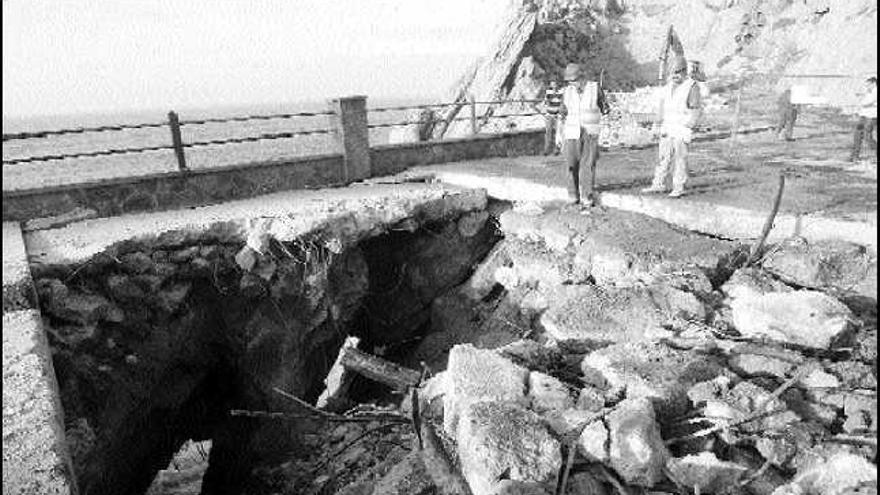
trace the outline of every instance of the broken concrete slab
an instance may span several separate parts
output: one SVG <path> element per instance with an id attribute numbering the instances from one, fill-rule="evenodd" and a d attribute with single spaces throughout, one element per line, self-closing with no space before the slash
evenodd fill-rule
<path id="1" fill-rule="evenodd" d="M 671 456 L 663 442 L 651 402 L 647 397 L 625 399 L 608 415 L 607 420 L 610 433 L 609 464 L 628 483 L 650 488 L 664 477 L 663 471 L 667 461 Z"/>
<path id="2" fill-rule="evenodd" d="M 704 415 L 721 424 L 739 422 L 752 415 L 757 415 L 761 413 L 775 411 L 775 413 L 759 419 L 740 425 L 739 430 L 748 433 L 758 433 L 771 430 L 780 431 L 802 419 L 792 411 L 788 410 L 786 403 L 758 385 L 744 380 L 725 392 L 722 390 L 718 397 L 706 399 L 706 404 L 703 410 Z"/>
<path id="3" fill-rule="evenodd" d="M 675 327 L 676 323 L 692 320 L 703 321 L 706 313 L 703 305 L 692 295 L 667 286 L 604 287 L 589 285 L 572 285 L 559 288 L 546 297 L 551 305 L 540 317 L 540 324 L 550 338 L 560 341 L 577 340 L 605 344 L 650 340 L 670 336 L 668 329 Z"/>
<path id="4" fill-rule="evenodd" d="M 595 420 L 586 425 L 577 440 L 577 446 L 578 452 L 590 461 L 606 463 L 610 461 L 610 453 L 609 448 L 611 435 L 604 421 L 600 420 Z"/>
<path id="5" fill-rule="evenodd" d="M 528 395 L 531 400 L 531 408 L 538 413 L 554 410 L 562 411 L 573 406 L 574 402 L 568 387 L 555 377 L 536 371 L 531 371 L 528 378 Z"/>
<path id="6" fill-rule="evenodd" d="M 672 477 L 678 484 L 688 487 L 698 487 L 700 493 L 710 494 L 723 492 L 738 483 L 741 478 L 748 472 L 747 468 L 736 463 L 720 460 L 714 453 L 708 452 L 677 458 L 671 458 L 667 463 L 667 467 Z"/>
<path id="7" fill-rule="evenodd" d="M 842 241 L 826 241 L 810 242 L 802 238 L 794 238 L 773 246 L 764 257 L 762 267 L 788 283 L 819 290 L 830 290 L 842 293 L 853 292 L 862 296 L 877 300 L 877 256 L 869 254 L 864 246 Z"/>
<path id="8" fill-rule="evenodd" d="M 800 353 L 777 346 L 761 345 L 750 343 L 744 343 L 733 346 L 728 352 L 729 356 L 728 363 L 732 370 L 745 377 L 762 376 L 773 376 L 779 378 L 785 378 L 794 367 L 802 364 L 805 360 L 804 356 Z"/>
<path id="9" fill-rule="evenodd" d="M 564 209 L 546 212 L 537 217 L 513 211 L 504 212 L 499 219 L 500 228 L 506 235 L 543 243 L 551 250 L 572 253 L 576 264 L 587 268 L 597 282 L 622 285 L 638 281 L 652 281 L 658 272 L 674 270 L 678 268 L 695 267 L 713 275 L 730 267 L 741 250 L 738 244 L 678 230 L 663 222 L 645 216 L 607 208 L 595 208 L 586 215 L 575 209 Z"/>
<path id="10" fill-rule="evenodd" d="M 617 344 L 591 352 L 583 360 L 581 366 L 585 374 L 599 373 L 612 387 L 606 394 L 614 396 L 625 392 L 627 399 L 648 398 L 654 403 L 658 415 L 662 418 L 668 418 L 684 413 L 689 407 L 688 390 L 696 383 L 711 380 L 718 376 L 728 373 L 715 356 L 701 354 L 695 351 L 675 349 L 662 343 L 648 342 L 634 342 Z"/>
<path id="11" fill-rule="evenodd" d="M 827 434 L 823 427 L 807 422 L 801 422 L 792 424 L 780 431 L 775 432 L 771 435 L 759 436 L 755 442 L 755 447 L 762 456 L 773 465 L 787 469 L 793 468 L 793 462 L 798 454 L 813 448 L 817 440 Z"/>
<path id="12" fill-rule="evenodd" d="M 407 218 L 434 219 L 485 209 L 486 196 L 483 190 L 463 190 L 446 184 L 353 185 L 345 188 L 289 191 L 191 209 L 127 215 L 79 221 L 57 229 L 27 232 L 24 237 L 32 263 L 51 265 L 68 265 L 83 262 L 113 245 L 128 240 L 169 245 L 194 245 L 212 238 L 217 241 L 247 240 L 255 233 L 283 241 L 288 241 L 320 228 L 327 241 L 335 239 L 346 245 L 375 234 L 389 225 Z"/>
<path id="13" fill-rule="evenodd" d="M 317 390 L 353 319 L 381 313 L 374 306 L 360 314 L 365 303 L 404 315 L 427 316 L 427 303 L 463 280 L 491 245 L 481 233 L 470 238 L 463 249 L 457 221 L 465 214 L 481 210 L 487 199 L 480 191 L 463 191 L 431 185 L 398 186 L 360 186 L 318 191 L 296 191 L 190 210 L 124 216 L 73 223 L 62 228 L 27 233 L 34 262 L 31 267 L 46 280 L 67 280 L 67 295 L 98 295 L 124 309 L 125 322 L 111 322 L 100 308 L 81 311 L 83 321 L 99 320 L 95 331 L 83 326 L 89 345 L 70 350 L 61 339 L 52 341 L 63 376 L 64 405 L 73 422 L 87 416 L 99 439 L 74 459 L 86 467 L 77 471 L 82 484 L 97 492 L 137 491 L 148 484 L 152 467 L 173 446 L 161 435 L 143 435 L 161 421 L 179 428 L 211 428 L 223 418 L 206 417 L 205 424 L 174 420 L 203 393 L 209 403 L 233 396 L 241 408 L 279 410 L 284 405 L 275 388 L 303 397 Z M 420 283 L 417 305 L 395 306 L 412 301 L 393 294 L 379 304 L 376 290 L 368 303 L 363 300 L 369 288 L 395 287 L 396 279 L 385 284 L 384 274 L 406 273 L 403 284 Z M 268 437 L 279 442 L 291 441 L 292 435 L 278 435 L 279 423 L 229 422 L 217 427 L 230 436 Z M 247 463 L 279 444 L 240 440 L 215 443 L 213 453 L 229 449 L 239 453 L 226 457 L 231 465 Z M 202 388 L 208 368 L 237 375 L 244 387 L 214 393 Z M 149 297 L 117 302 L 107 283 L 113 275 L 123 275 Z M 207 479 L 216 484 L 241 483 L 246 475 L 233 466 L 213 462 Z M 436 262 L 420 271 L 380 270 L 403 252 L 410 263 L 422 256 Z M 234 257 L 246 243 L 252 251 L 251 272 L 244 273 Z M 380 243 L 374 240 L 405 219 L 418 228 L 414 233 L 389 234 Z M 249 299 L 240 282 L 247 275 L 246 289 L 259 289 L 259 298 Z M 426 225 L 443 225 L 444 236 L 428 232 Z M 392 253 L 383 243 L 391 237 L 399 241 Z M 231 346 L 209 344 L 222 340 L 238 343 Z M 172 273 L 152 274 L 170 264 Z M 368 261 L 363 251 L 375 245 Z M 480 254 L 470 250 L 470 244 L 479 245 Z M 400 332 L 413 329 L 397 324 Z M 231 368 L 218 363 L 237 363 Z"/>
<path id="14" fill-rule="evenodd" d="M 344 368 L 342 364 L 342 358 L 347 348 L 356 348 L 361 340 L 357 337 L 348 336 L 343 343 L 338 354 L 325 379 L 324 378 L 325 389 L 318 398 L 316 405 L 320 408 L 330 410 L 338 410 L 347 403 L 347 399 L 346 395 L 350 386 L 353 375 Z"/>
<path id="15" fill-rule="evenodd" d="M 552 431 L 560 438 L 569 437 L 578 431 L 581 431 L 575 443 L 578 453 L 592 462 L 608 462 L 608 456 L 609 432 L 603 419 L 597 416 L 596 412 L 581 409 L 569 408 L 571 409 L 549 411 L 543 414 L 543 418 Z"/>
<path id="16" fill-rule="evenodd" d="M 787 292 L 773 292 L 760 295 L 741 296 L 733 298 L 729 303 L 734 326 L 741 335 L 756 338 L 766 338 L 814 348 L 829 348 L 843 342 L 854 328 L 853 323 L 854 317 L 852 311 L 838 300 L 821 292 L 806 290 Z"/>
<path id="17" fill-rule="evenodd" d="M 663 198 L 608 192 L 602 194 L 601 201 L 603 205 L 628 211 L 645 214 L 696 232 L 733 239 L 754 239 L 761 230 L 766 220 L 766 212 L 731 206 L 700 201 L 681 200 L 669 201 Z M 777 215 L 772 232 L 768 238 L 771 242 L 781 241 L 792 236 L 801 236 L 812 241 L 833 240 L 838 239 L 866 246 L 876 252 L 876 241 L 877 229 L 876 224 L 825 217 L 819 214 L 797 215 L 783 213 Z"/>
<path id="18" fill-rule="evenodd" d="M 877 485 L 877 466 L 860 456 L 844 453 L 838 453 L 823 462 L 819 462 L 812 466 L 800 470 L 792 482 L 779 488 L 773 492 L 773 495 L 796 495 L 814 493 L 826 495 L 841 495 L 849 493 L 861 493 L 857 490 L 861 487 L 866 488 Z"/>
<path id="19" fill-rule="evenodd" d="M 520 482 L 553 483 L 562 462 L 559 442 L 550 434 L 540 417 L 518 405 L 510 402 L 483 401 L 469 404 L 462 409 L 456 437 L 462 472 L 475 495 L 489 495 L 497 493 L 501 478 Z"/>
<path id="20" fill-rule="evenodd" d="M 851 433 L 858 433 L 871 432 L 876 435 L 878 430 L 877 405 L 877 399 L 876 394 L 872 395 L 870 389 L 859 393 L 852 392 L 844 394 L 843 410 L 846 419 L 843 425 L 844 431 Z"/>
<path id="21" fill-rule="evenodd" d="M 589 267 L 579 263 L 568 254 L 549 249 L 543 244 L 528 240 L 513 237 L 504 239 L 501 243 L 509 262 L 504 266 L 512 271 L 508 278 L 515 274 L 514 283 L 502 283 L 506 288 L 511 289 L 521 285 L 530 287 L 551 288 L 564 284 L 577 284 L 586 283 L 590 276 Z M 501 283 L 496 271 L 495 281 Z"/>
<path id="22" fill-rule="evenodd" d="M 454 346 L 450 352 L 446 376 L 446 393 L 443 398 L 444 406 L 444 430 L 451 435 L 455 435 L 458 428 L 459 418 L 468 405 L 481 401 L 513 402 L 527 407 L 528 401 L 526 394 L 529 371 L 514 364 L 493 351 L 478 349 L 469 344 Z"/>
<path id="23" fill-rule="evenodd" d="M 731 276 L 719 289 L 729 298 L 734 300 L 741 297 L 745 297 L 761 295 L 774 292 L 790 292 L 794 290 L 785 284 L 775 279 L 766 272 L 757 268 L 749 267 L 736 270 Z"/>

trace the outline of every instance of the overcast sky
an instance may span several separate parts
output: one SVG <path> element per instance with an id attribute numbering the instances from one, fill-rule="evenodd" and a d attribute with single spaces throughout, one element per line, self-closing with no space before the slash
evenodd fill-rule
<path id="1" fill-rule="evenodd" d="M 349 94 L 365 94 L 371 97 L 409 96 L 442 97 L 470 62 L 486 52 L 507 0 L 80 0 L 3 0 L 3 116 L 19 116 L 318 100 Z"/>

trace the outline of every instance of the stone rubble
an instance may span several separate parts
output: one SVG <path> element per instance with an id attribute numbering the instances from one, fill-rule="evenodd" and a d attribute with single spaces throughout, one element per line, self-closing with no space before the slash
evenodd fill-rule
<path id="1" fill-rule="evenodd" d="M 469 212 L 425 238 L 444 239 L 453 235 L 459 244 L 392 253 L 361 245 L 337 254 L 333 268 L 292 259 L 276 263 L 271 240 L 249 237 L 247 243 L 169 246 L 123 253 L 114 260 L 97 258 L 82 268 L 95 282 L 72 284 L 63 268 L 46 266 L 35 284 L 60 362 L 76 373 L 92 372 L 92 362 L 71 361 L 75 351 L 87 346 L 114 369 L 136 370 L 146 366 L 151 349 L 129 348 L 132 335 L 116 331 L 123 310 L 127 323 L 147 318 L 160 322 L 181 314 L 183 307 L 201 295 L 196 284 L 209 281 L 248 300 L 296 296 L 297 308 L 266 308 L 265 314 L 283 313 L 300 328 L 350 322 L 364 297 L 373 299 L 373 310 L 409 326 L 380 325 L 370 344 L 379 349 L 395 343 L 396 333 L 416 336 L 401 364 L 417 370 L 423 362 L 431 373 L 418 389 L 422 420 L 431 422 L 474 495 L 555 494 L 563 470 L 570 468 L 566 493 L 615 493 L 621 486 L 633 493 L 744 493 L 764 495 L 855 493 L 876 480 L 877 403 L 876 350 L 868 343 L 876 332 L 876 312 L 851 309 L 852 297 L 877 297 L 862 289 L 846 289 L 859 269 L 877 262 L 855 246 L 808 247 L 792 242 L 770 247 L 763 266 L 742 267 L 744 246 L 677 230 L 645 217 L 599 208 L 587 216 L 574 209 L 520 210 L 503 211 L 497 219 L 504 236 L 479 263 L 471 263 L 458 246 L 475 246 L 493 219 L 483 212 Z M 365 441 L 327 461 L 337 469 L 370 474 L 312 476 L 308 493 L 428 493 L 437 488 L 420 457 L 406 448 Z M 298 379 L 292 370 L 263 370 L 289 329 L 256 315 L 241 332 L 251 341 L 240 362 L 267 388 Z M 367 426 L 341 425 L 307 444 L 329 452 L 357 439 Z M 401 269 L 375 281 L 366 276 L 390 256 L 399 257 Z M 293 462 L 277 469 L 304 481 L 304 469 L 326 466 Z M 335 376 L 328 398 L 345 403 L 346 378 Z M 417 444 L 406 424 L 380 437 Z M 453 274 L 442 266 L 452 250 L 461 257 Z M 418 311 L 400 312 L 391 305 L 407 298 Z M 403 399 L 398 410 L 409 415 L 413 403 Z M 431 294 L 418 292 L 433 281 Z M 396 291 L 384 296 L 375 286 Z M 835 267 L 817 269 L 831 259 Z"/>
<path id="2" fill-rule="evenodd" d="M 874 261 L 857 248 L 834 246 L 837 258 L 789 242 L 768 248 L 767 266 L 742 267 L 741 248 L 720 242 L 690 258 L 679 257 L 683 233 L 674 234 L 600 211 L 578 222 L 563 210 L 548 212 L 519 208 L 501 214 L 499 223 L 506 236 L 457 292 L 458 304 L 436 306 L 446 332 L 470 299 L 469 337 L 450 342 L 448 366 L 421 389 L 434 421 L 442 421 L 462 472 L 475 495 L 506 493 L 551 494 L 564 470 L 569 449 L 575 449 L 565 494 L 613 493 L 625 486 L 632 493 L 701 493 L 775 495 L 803 494 L 876 493 L 876 355 L 864 352 L 866 336 L 875 331 L 877 316 L 849 309 L 847 295 L 865 296 L 866 292 L 845 291 L 841 280 Z M 493 314 L 479 305 L 492 300 L 506 302 L 505 317 L 523 326 L 520 340 L 492 342 L 480 339 L 491 326 L 477 315 Z M 816 272 L 816 258 L 838 260 L 833 272 Z M 640 244 L 637 236 L 655 234 L 660 231 L 651 245 Z"/>

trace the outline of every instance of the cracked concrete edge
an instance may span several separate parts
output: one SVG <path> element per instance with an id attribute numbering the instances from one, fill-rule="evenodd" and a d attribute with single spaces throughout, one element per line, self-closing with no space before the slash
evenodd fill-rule
<path id="1" fill-rule="evenodd" d="M 320 232 L 326 237 L 338 237 L 343 243 L 352 242 L 386 225 L 415 216 L 421 219 L 434 220 L 470 211 L 484 209 L 487 201 L 485 191 L 445 184 L 358 184 L 350 187 L 317 191 L 290 191 L 191 209 L 127 215 L 74 222 L 61 228 L 27 232 L 25 236 L 31 263 L 72 264 L 85 261 L 121 241 L 155 242 L 164 234 L 178 234 L 177 239 L 194 241 L 213 229 L 229 240 L 244 240 L 253 234 L 266 234 L 282 241 L 291 240 L 312 232 Z"/>
<path id="2" fill-rule="evenodd" d="M 673 199 L 607 192 L 600 192 L 600 203 L 604 206 L 646 215 L 695 232 L 735 240 L 750 240 L 759 237 L 769 212 L 747 209 L 684 199 Z M 829 218 L 814 214 L 796 215 L 782 213 L 777 215 L 768 238 L 770 242 L 780 241 L 793 236 L 800 236 L 810 241 L 833 240 L 843 240 L 864 246 L 876 256 L 877 248 L 877 225 L 872 223 Z M 463 187 L 472 187 L 486 189 L 489 196 L 502 200 L 538 202 L 568 201 L 567 188 L 559 186 L 550 186 L 525 179 L 512 177 L 490 177 L 458 172 L 446 172 L 433 168 L 436 178 L 442 182 Z"/>
<path id="3" fill-rule="evenodd" d="M 644 214 L 694 231 L 726 238 L 741 239 L 754 239 L 759 236 L 769 212 L 757 211 L 742 208 L 678 199 L 674 200 L 615 193 L 601 193 L 601 201 L 603 205 Z M 877 241 L 877 226 L 869 223 L 828 218 L 816 214 L 796 215 L 782 213 L 777 215 L 767 240 L 773 242 L 796 236 L 802 237 L 810 241 L 835 240 L 843 240 L 864 246 L 876 255 Z"/>
<path id="4" fill-rule="evenodd" d="M 55 494 L 76 495 L 77 489 L 71 459 L 65 441 L 63 414 L 57 381 L 52 362 L 51 353 L 39 310 L 31 309 L 8 311 L 4 309 L 3 322 L 3 495 Z M 25 286 L 33 292 L 33 285 L 28 267 L 21 231 L 16 223 L 3 223 L 4 293 L 8 285 Z"/>
<path id="5" fill-rule="evenodd" d="M 22 232 L 18 222 L 3 222 L 2 227 L 2 235 L 3 287 L 15 285 L 29 279 L 30 275 Z"/>

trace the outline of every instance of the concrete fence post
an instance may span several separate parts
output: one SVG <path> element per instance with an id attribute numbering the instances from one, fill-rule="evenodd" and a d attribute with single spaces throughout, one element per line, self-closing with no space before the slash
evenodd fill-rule
<path id="1" fill-rule="evenodd" d="M 369 134 L 367 124 L 366 96 L 350 96 L 331 100 L 330 105 L 334 114 L 331 119 L 335 128 L 335 135 L 342 149 L 344 166 L 343 177 L 346 183 L 362 180 L 371 177 Z"/>

